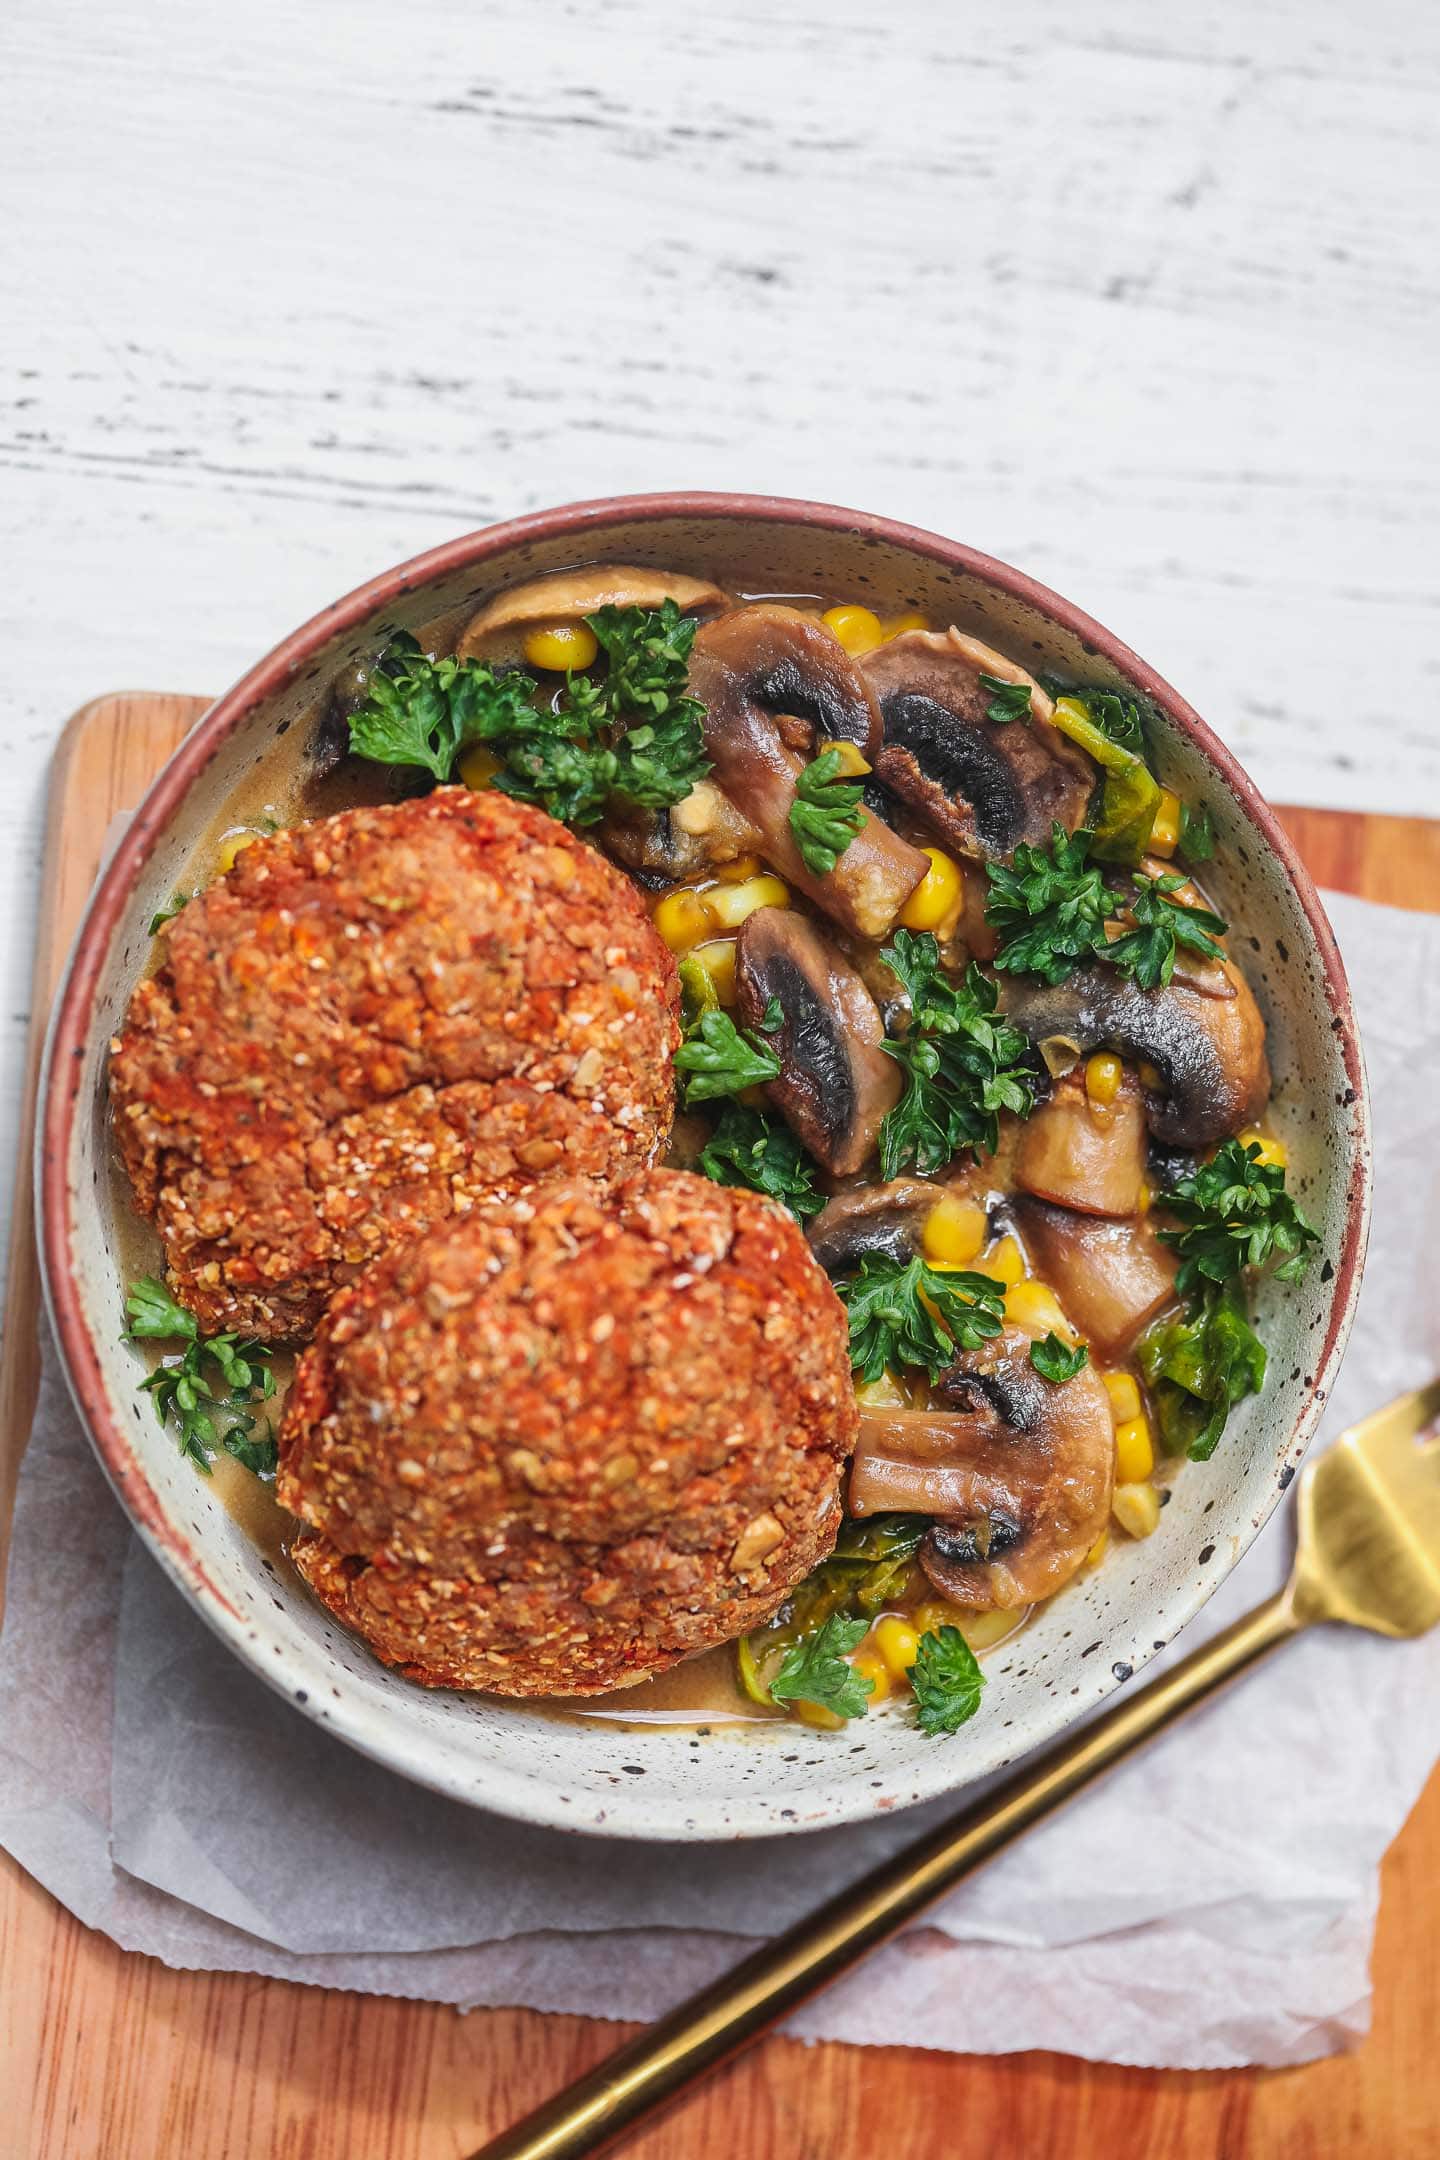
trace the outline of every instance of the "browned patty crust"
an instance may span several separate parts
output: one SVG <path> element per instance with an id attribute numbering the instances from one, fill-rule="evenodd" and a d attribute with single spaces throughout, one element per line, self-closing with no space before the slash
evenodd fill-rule
<path id="1" fill-rule="evenodd" d="M 629 1684 L 758 1624 L 832 1547 L 840 1520 L 840 1480 L 857 1433 L 845 1312 L 793 1218 L 757 1194 L 658 1168 L 612 1190 L 581 1184 L 542 1187 L 523 1200 L 456 1219 L 390 1252 L 335 1302 L 299 1366 L 282 1424 L 278 1496 L 308 1527 L 292 1554 L 315 1593 L 385 1661 L 421 1683 L 522 1695 L 587 1694 Z"/>
<path id="2" fill-rule="evenodd" d="M 446 787 L 417 800 L 344 812 L 258 841 L 166 927 L 159 971 L 137 987 L 110 1062 L 118 1145 L 141 1207 L 161 1231 L 171 1289 L 211 1331 L 234 1327 L 268 1341 L 309 1335 L 336 1287 L 352 1279 L 396 1236 L 550 1176 L 625 1176 L 661 1153 L 672 1121 L 678 993 L 674 966 L 631 885 L 599 854 L 541 811 L 498 794 Z"/>

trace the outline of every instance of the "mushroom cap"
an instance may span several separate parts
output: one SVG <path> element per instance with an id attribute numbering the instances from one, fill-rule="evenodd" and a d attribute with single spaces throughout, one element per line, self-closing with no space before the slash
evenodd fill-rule
<path id="1" fill-rule="evenodd" d="M 1255 1122 L 1269 1099 L 1270 1081 L 1263 1019 L 1244 975 L 1228 955 L 1207 972 L 1204 986 L 1174 978 L 1169 985 L 1149 991 L 1102 963 L 1080 969 L 1056 986 L 1032 978 L 1007 976 L 1003 993 L 1004 1014 L 1039 1046 L 1051 1038 L 1063 1038 L 1083 1054 L 1103 1044 L 1155 1065 L 1165 1078 L 1165 1093 L 1147 1095 L 1146 1114 L 1150 1131 L 1162 1144 L 1189 1149 L 1207 1147 Z"/>
<path id="2" fill-rule="evenodd" d="M 884 715 L 884 744 L 872 761 L 882 783 L 957 851 L 987 859 L 1006 859 L 1020 843 L 1044 845 L 1056 820 L 1069 831 L 1082 824 L 1097 777 L 1091 762 L 1051 724 L 1052 701 L 1016 663 L 953 628 L 938 632 L 908 631 L 865 656 L 862 666 Z M 979 681 L 982 674 L 1030 688 L 1030 718 L 1001 724 L 987 717 L 994 694 Z"/>
<path id="3" fill-rule="evenodd" d="M 831 1277 L 856 1269 L 866 1256 L 882 1256 L 904 1264 L 920 1251 L 924 1221 L 948 1187 L 915 1177 L 901 1177 L 884 1184 L 868 1184 L 834 1195 L 806 1230 L 814 1255 Z"/>
<path id="4" fill-rule="evenodd" d="M 849 1509 L 856 1516 L 894 1509 L 940 1517 L 921 1543 L 918 1559 L 932 1583 L 961 1606 L 1014 1608 L 1052 1595 L 1077 1569 L 1107 1522 L 1114 1475 L 1113 1421 L 1103 1381 L 1091 1365 L 1058 1386 L 1041 1378 L 1029 1361 L 1033 1332 L 1012 1323 L 976 1351 L 963 1353 L 935 1385 L 930 1409 L 862 1409 L 860 1437 L 851 1469 Z"/>
<path id="5" fill-rule="evenodd" d="M 791 909 L 764 907 L 747 916 L 740 930 L 736 954 L 736 1005 L 744 1024 L 758 1029 L 771 998 L 779 999 L 784 1022 L 767 1040 L 781 1059 L 781 1074 L 765 1091 L 807 1148 L 828 1169 L 839 1176 L 858 1171 L 877 1146 L 881 1121 L 899 1099 L 902 1083 L 899 1067 L 880 1047 L 885 1031 L 879 1010 L 856 970 L 824 939 L 813 924 Z"/>
<path id="6" fill-rule="evenodd" d="M 700 626 L 691 651 L 690 688 L 706 707 L 704 735 L 714 783 L 759 834 L 759 849 L 778 872 L 845 927 L 868 939 L 884 936 L 930 867 L 927 857 L 871 813 L 828 874 L 808 869 L 788 824 L 799 776 L 821 740 L 851 740 L 868 756 L 880 739 L 879 709 L 860 671 L 824 623 L 793 608 L 766 604 L 736 608 Z"/>
<path id="7" fill-rule="evenodd" d="M 714 582 L 675 572 L 662 572 L 632 565 L 602 564 L 558 572 L 508 588 L 491 598 L 468 622 L 456 646 L 458 659 L 480 657 L 502 632 L 544 622 L 578 620 L 606 605 L 657 608 L 669 597 L 687 614 L 725 606 L 727 596 Z"/>

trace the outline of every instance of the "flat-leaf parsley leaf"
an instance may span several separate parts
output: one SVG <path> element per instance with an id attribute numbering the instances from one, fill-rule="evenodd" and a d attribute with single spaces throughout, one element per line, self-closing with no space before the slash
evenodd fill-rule
<path id="1" fill-rule="evenodd" d="M 1005 725 L 1019 719 L 1029 719 L 1031 712 L 1031 686 L 1027 683 L 1016 683 L 981 672 L 977 677 L 981 687 L 990 694 L 990 702 L 987 707 L 987 716 L 994 724 Z"/>
<path id="2" fill-rule="evenodd" d="M 1029 1361 L 1036 1372 L 1051 1384 L 1061 1385 L 1076 1377 L 1088 1362 L 1088 1347 L 1083 1344 L 1069 1345 L 1052 1331 L 1043 1340 L 1032 1342 L 1029 1351 Z"/>
<path id="3" fill-rule="evenodd" d="M 1188 882 L 1181 873 L 1170 873 L 1157 878 L 1139 875 L 1134 878 L 1134 895 L 1128 905 L 1135 927 L 1099 949 L 1099 956 L 1149 990 L 1169 984 L 1180 946 L 1210 958 L 1224 958 L 1223 948 L 1215 941 L 1228 927 L 1222 918 L 1199 906 L 1176 901 L 1171 895 Z"/>
<path id="4" fill-rule="evenodd" d="M 350 718 L 350 747 L 355 754 L 380 763 L 418 766 L 443 783 L 452 777 L 460 754 L 472 744 L 485 743 L 501 762 L 495 787 L 581 828 L 599 821 L 611 797 L 641 808 L 665 808 L 683 799 L 710 768 L 703 754 L 703 707 L 686 693 L 688 658 L 697 623 L 668 598 L 659 609 L 605 607 L 587 620 L 607 658 L 604 676 L 571 675 L 550 705 L 537 703 L 533 677 L 520 670 L 496 670 L 474 659 L 430 658 L 409 633 L 394 638 L 370 678 L 365 699 Z"/>
<path id="5" fill-rule="evenodd" d="M 978 1711 L 986 1678 L 976 1657 L 959 1628 L 947 1623 L 922 1635 L 909 1675 L 916 1702 L 917 1723 L 922 1731 L 932 1736 L 953 1734 Z"/>
<path id="6" fill-rule="evenodd" d="M 1105 923 L 1119 913 L 1119 902 L 1089 858 L 1090 832 L 1083 827 L 1068 835 L 1057 820 L 1048 849 L 1021 843 L 1014 850 L 1011 864 L 987 863 L 988 893 L 985 916 L 1002 938 L 993 963 L 999 971 L 1033 974 L 1052 985 L 1061 983 L 1105 944 Z"/>
<path id="7" fill-rule="evenodd" d="M 842 776 L 842 753 L 832 746 L 806 765 L 796 781 L 795 798 L 789 810 L 789 824 L 807 868 L 818 877 L 830 873 L 864 825 L 867 813 L 860 807 L 864 783 Z"/>
<path id="8" fill-rule="evenodd" d="M 689 1076 L 685 1091 L 686 1107 L 717 1097 L 738 1094 L 747 1087 L 775 1079 L 781 1072 L 781 1060 L 751 1032 L 741 1032 L 723 1008 L 711 1007 L 701 1011 L 688 1028 L 674 1061 L 678 1070 Z"/>
<path id="9" fill-rule="evenodd" d="M 839 1612 L 832 1614 L 816 1632 L 790 1646 L 769 1686 L 770 1696 L 777 1701 L 798 1700 L 815 1704 L 846 1720 L 865 1715 L 875 1683 L 848 1662 L 848 1653 L 855 1649 L 869 1628 L 865 1618 L 849 1619 Z"/>

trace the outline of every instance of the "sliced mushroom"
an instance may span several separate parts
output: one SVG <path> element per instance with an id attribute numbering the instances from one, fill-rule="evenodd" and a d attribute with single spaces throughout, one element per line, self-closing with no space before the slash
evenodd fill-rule
<path id="1" fill-rule="evenodd" d="M 805 865 L 788 824 L 797 779 L 820 740 L 852 740 L 868 758 L 881 739 L 878 708 L 859 670 L 820 619 L 780 605 L 753 605 L 728 612 L 701 626 L 691 651 L 690 688 L 706 707 L 705 748 L 713 763 L 713 779 L 741 816 L 758 829 L 760 849 L 776 870 L 846 928 L 868 939 L 884 936 L 929 868 L 928 859 L 872 813 L 828 874 L 812 873 Z"/>
<path id="2" fill-rule="evenodd" d="M 761 836 L 709 780 L 699 782 L 683 800 L 669 809 L 652 812 L 636 809 L 608 813 L 598 832 L 605 848 L 645 880 L 675 883 L 756 850 Z"/>
<path id="3" fill-rule="evenodd" d="M 1018 843 L 1044 845 L 1055 821 L 1072 831 L 1084 820 L 1097 775 L 1089 759 L 1051 724 L 1052 702 L 1021 667 L 953 628 L 939 632 L 910 631 L 877 648 L 861 663 L 883 713 L 885 743 L 872 761 L 881 781 L 949 845 L 964 854 L 997 860 L 1008 858 Z M 987 716 L 996 694 L 982 685 L 981 675 L 1030 687 L 1030 717 L 999 724 Z"/>
<path id="4" fill-rule="evenodd" d="M 1016 1217 L 1037 1270 L 1054 1288 L 1073 1324 L 1101 1356 L 1112 1357 L 1127 1349 L 1142 1328 L 1173 1300 L 1178 1260 L 1143 1219 L 1104 1220 L 1022 1196 L 1016 1203 Z"/>
<path id="5" fill-rule="evenodd" d="M 879 1048 L 885 1029 L 878 1009 L 857 972 L 822 937 L 812 923 L 789 909 L 764 907 L 748 916 L 740 929 L 736 955 L 736 1003 L 739 1019 L 751 1029 L 760 1029 L 771 1000 L 777 998 L 784 1020 L 766 1039 L 782 1061 L 781 1077 L 767 1085 L 767 1094 L 811 1153 L 831 1172 L 841 1176 L 858 1170 L 876 1148 L 882 1119 L 898 1100 L 902 1084 L 899 1066 Z"/>
<path id="6" fill-rule="evenodd" d="M 835 1195 L 809 1225 L 808 1234 L 814 1256 L 832 1277 L 850 1273 L 868 1256 L 886 1257 L 904 1264 L 920 1251 L 924 1221 L 946 1188 L 919 1178 L 903 1177 L 884 1184 L 866 1185 Z"/>
<path id="7" fill-rule="evenodd" d="M 1212 1144 L 1256 1121 L 1269 1098 L 1270 1082 L 1263 1020 L 1245 978 L 1228 955 L 1218 968 L 1213 992 L 1178 982 L 1149 992 L 1103 964 L 1080 969 L 1064 983 L 1052 987 L 1030 978 L 1008 977 L 1004 995 L 1005 1014 L 1039 1046 L 1055 1037 L 1067 1040 L 1082 1055 L 1103 1044 L 1155 1066 L 1164 1078 L 1164 1091 L 1146 1095 L 1146 1117 L 1151 1134 L 1164 1145 L 1196 1149 Z"/>
<path id="8" fill-rule="evenodd" d="M 687 614 L 713 610 L 726 605 L 726 594 L 712 582 L 684 574 L 628 565 L 604 564 L 558 572 L 502 591 L 486 603 L 468 623 L 456 646 L 457 658 L 490 657 L 501 634 L 538 623 L 575 621 L 607 605 L 658 608 L 668 596 Z"/>
<path id="9" fill-rule="evenodd" d="M 1029 1194 L 1094 1215 L 1119 1218 L 1133 1215 L 1138 1208 L 1146 1165 L 1146 1130 L 1143 1097 L 1134 1076 L 1127 1071 L 1115 1100 L 1105 1105 L 1090 1100 L 1081 1070 L 1075 1070 L 1058 1084 L 1020 1129 L 1015 1156 L 1015 1181 Z"/>
<path id="10" fill-rule="evenodd" d="M 1114 1463 L 1113 1421 L 1104 1384 L 1092 1365 L 1059 1386 L 1043 1380 L 1029 1362 L 1032 1333 L 1010 1324 L 982 1349 L 963 1354 L 935 1385 L 936 1405 L 923 1409 L 864 1409 L 849 1485 L 849 1512 L 857 1517 L 894 1509 L 940 1517 L 919 1547 L 920 1564 L 936 1587 L 960 1606 L 1013 1608 L 1051 1595 L 1080 1565 L 1108 1520 Z"/>

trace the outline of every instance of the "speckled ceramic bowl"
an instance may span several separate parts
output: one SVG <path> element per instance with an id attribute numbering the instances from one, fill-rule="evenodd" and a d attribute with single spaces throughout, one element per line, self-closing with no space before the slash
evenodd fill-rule
<path id="1" fill-rule="evenodd" d="M 1369 1177 L 1364 1080 L 1347 987 L 1330 928 L 1289 842 L 1243 772 L 1191 709 L 1136 656 L 1068 603 L 1009 567 L 926 532 L 828 506 L 759 497 L 677 494 L 568 506 L 460 538 L 373 580 L 286 639 L 210 709 L 157 779 L 95 890 L 54 1020 L 44 1089 L 39 1171 L 44 1273 L 55 1330 L 76 1399 L 116 1493 L 163 1567 L 242 1660 L 343 1741 L 449 1796 L 548 1826 L 632 1837 L 717 1840 L 831 1825 L 958 1789 L 1055 1736 L 1139 1670 L 1198 1610 L 1244 1552 L 1292 1477 L 1332 1381 L 1352 1316 L 1367 1224 Z M 1144 1543 L 1116 1542 L 1102 1568 L 1066 1589 L 1018 1638 L 991 1655 L 984 1712 L 953 1739 L 930 1740 L 884 1709 L 832 1739 L 790 1724 L 689 1730 L 619 1728 L 546 1717 L 494 1698 L 425 1692 L 386 1672 L 255 1545 L 180 1455 L 136 1390 L 141 1360 L 122 1340 L 122 1270 L 107 1167 L 105 1051 L 148 950 L 147 924 L 228 798 L 253 787 L 330 679 L 396 629 L 416 627 L 525 576 L 605 557 L 688 570 L 749 591 L 823 591 L 951 620 L 1025 663 L 1142 692 L 1162 715 L 1155 750 L 1163 779 L 1212 805 L 1221 841 L 1212 884 L 1269 1024 L 1277 1125 L 1289 1145 L 1294 1179 L 1326 1254 L 1298 1291 L 1266 1285 L 1259 1301 L 1272 1374 L 1261 1396 L 1240 1408 L 1214 1461 L 1180 1476 L 1158 1533 Z"/>

